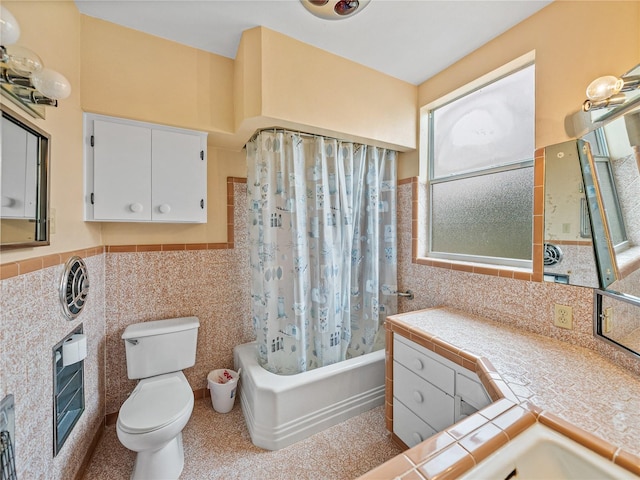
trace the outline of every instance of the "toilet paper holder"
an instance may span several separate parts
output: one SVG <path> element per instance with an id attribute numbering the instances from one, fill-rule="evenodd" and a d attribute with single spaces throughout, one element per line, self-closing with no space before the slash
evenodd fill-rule
<path id="1" fill-rule="evenodd" d="M 65 339 L 62 344 L 61 354 L 62 358 L 62 365 L 67 366 L 76 363 L 85 359 L 87 355 L 87 343 L 86 336 L 81 333 L 75 333 Z"/>

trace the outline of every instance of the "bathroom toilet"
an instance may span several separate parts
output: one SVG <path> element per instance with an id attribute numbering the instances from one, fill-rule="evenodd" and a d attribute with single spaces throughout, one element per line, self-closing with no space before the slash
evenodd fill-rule
<path id="1" fill-rule="evenodd" d="M 149 479 L 177 479 L 183 470 L 184 456 L 181 432 L 191 416 L 194 403 L 193 392 L 182 370 L 194 365 L 199 324 L 197 317 L 186 317 L 133 324 L 127 327 L 122 336 L 125 342 L 128 378 L 140 380 L 120 409 L 116 427 L 117 435 L 123 446 L 138 453 L 131 478 L 136 480 Z"/>

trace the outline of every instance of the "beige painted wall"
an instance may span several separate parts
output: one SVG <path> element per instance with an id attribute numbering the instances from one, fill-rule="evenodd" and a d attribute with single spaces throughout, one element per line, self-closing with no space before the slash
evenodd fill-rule
<path id="1" fill-rule="evenodd" d="M 42 127 L 52 134 L 52 206 L 56 212 L 56 240 L 48 250 L 21 250 L 3 254 L 2 263 L 55 252 L 102 244 L 213 243 L 226 242 L 226 177 L 246 177 L 246 164 L 241 148 L 257 128 L 281 126 L 406 149 L 415 148 L 415 113 L 417 87 L 372 70 L 261 27 L 245 32 L 236 61 L 80 14 L 72 2 L 44 2 L 18 2 L 15 12 L 25 32 L 26 46 L 30 46 L 70 79 L 74 90 L 72 98 L 62 101 L 59 109 L 48 109 L 50 118 Z M 208 132 L 208 222 L 204 224 L 85 223 L 82 214 L 82 111 L 200 130 Z M 341 71 L 341 81 L 358 87 L 349 99 L 334 95 L 339 88 L 331 72 Z M 67 152 L 59 153 L 62 144 Z"/>
<path id="2" fill-rule="evenodd" d="M 50 207 L 56 210 L 55 233 L 51 234 L 51 246 L 4 251 L 0 255 L 0 263 L 78 249 L 101 244 L 100 225 L 82 222 L 82 197 L 83 193 L 82 168 L 82 145 L 80 140 L 82 128 L 80 57 L 80 15 L 73 2 L 2 1 L 3 6 L 7 7 L 20 23 L 21 35 L 18 44 L 29 48 L 38 54 L 46 66 L 60 72 L 70 81 L 72 88 L 71 96 L 59 102 L 59 108 L 46 108 L 46 120 L 34 119 L 1 96 L 0 100 L 18 115 L 33 123 L 51 135 L 50 182 Z"/>
<path id="3" fill-rule="evenodd" d="M 85 111 L 211 132 L 221 132 L 229 134 L 233 133 L 233 60 L 94 18 L 81 15 L 81 54 L 82 90 L 81 94 L 82 106 Z"/>
<path id="4" fill-rule="evenodd" d="M 604 74 L 621 74 L 640 62 L 640 1 L 572 1 L 556 0 L 556 1 L 419 86 L 418 103 L 421 107 L 526 53 L 535 49 L 536 61 L 536 148 L 561 142 L 569 138 L 564 129 L 565 116 L 578 110 L 585 98 L 584 91 L 591 80 Z M 419 175 L 418 156 L 404 156 L 400 162 L 399 179 Z"/>
<path id="5" fill-rule="evenodd" d="M 262 114 L 306 130 L 402 150 L 410 150 L 416 148 L 415 123 L 415 114 L 417 90 L 415 86 L 267 29 L 262 28 Z"/>

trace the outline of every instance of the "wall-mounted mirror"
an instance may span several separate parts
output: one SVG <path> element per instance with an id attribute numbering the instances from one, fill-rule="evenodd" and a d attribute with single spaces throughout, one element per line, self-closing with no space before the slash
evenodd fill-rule
<path id="1" fill-rule="evenodd" d="M 593 199 L 602 202 L 603 220 L 607 227 L 607 234 L 601 241 L 602 252 L 596 251 L 596 256 L 606 255 L 608 250 L 612 257 L 615 275 L 609 283 L 603 283 L 601 287 L 640 296 L 640 277 L 636 276 L 640 266 L 640 176 L 639 172 L 640 158 L 640 135 L 640 110 L 634 110 L 609 122 L 586 136 L 593 151 L 593 167 L 589 173 L 593 178 L 599 198 Z"/>
<path id="2" fill-rule="evenodd" d="M 580 155 L 583 155 L 582 146 L 578 141 L 573 140 L 546 147 L 544 151 L 545 177 L 544 236 L 544 280 L 547 281 L 596 288 L 600 286 L 596 264 L 588 208 L 581 171 Z"/>
<path id="3" fill-rule="evenodd" d="M 0 249 L 32 247 L 49 244 L 48 211 L 48 173 L 50 136 L 35 125 L 21 118 L 8 109 L 4 105 L 0 105 L 2 113 L 1 133 L 0 192 L 1 203 L 0 214 Z"/>
<path id="4" fill-rule="evenodd" d="M 596 291 L 594 322 L 594 332 L 610 342 L 636 355 L 640 355 L 640 154 L 640 98 L 635 90 L 627 101 L 604 116 L 599 114 L 598 120 L 584 137 L 589 142 L 592 153 L 588 166 L 583 165 L 583 181 L 593 183 L 593 195 L 586 194 L 593 221 L 602 221 L 605 235 L 594 238 L 596 258 L 601 275 L 605 274 L 606 262 L 611 258 L 613 275 L 609 282 L 601 282 L 601 287 L 607 291 Z"/>

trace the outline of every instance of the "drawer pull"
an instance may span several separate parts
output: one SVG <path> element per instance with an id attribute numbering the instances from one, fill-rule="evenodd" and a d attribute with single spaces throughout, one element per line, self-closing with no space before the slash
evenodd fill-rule
<path id="1" fill-rule="evenodd" d="M 414 432 L 413 434 L 413 438 L 416 444 L 420 443 L 424 440 L 423 439 L 419 432 Z"/>
<path id="2" fill-rule="evenodd" d="M 143 211 L 143 205 L 139 203 L 133 203 L 129 205 L 129 207 L 130 211 L 134 213 L 139 213 Z"/>
<path id="3" fill-rule="evenodd" d="M 422 361 L 418 358 L 415 358 L 414 361 L 414 368 L 417 370 L 422 370 L 424 369 L 424 365 Z"/>
<path id="4" fill-rule="evenodd" d="M 418 403 L 422 403 L 424 400 L 424 398 L 420 391 L 415 390 L 413 394 L 414 400 Z"/>

